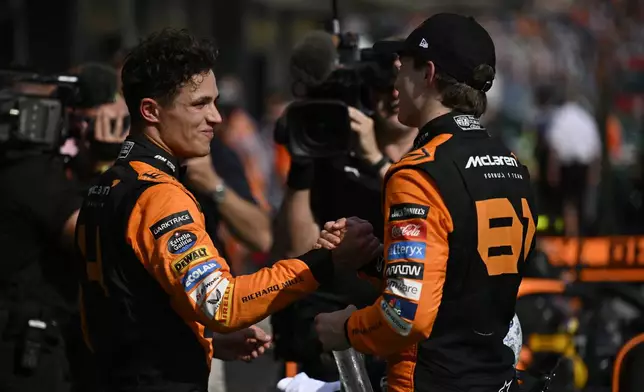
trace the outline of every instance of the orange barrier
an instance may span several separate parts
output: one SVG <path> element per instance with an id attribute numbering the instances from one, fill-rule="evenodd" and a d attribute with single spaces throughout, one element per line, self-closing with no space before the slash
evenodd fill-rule
<path id="1" fill-rule="evenodd" d="M 626 236 L 592 237 L 585 238 L 544 236 L 539 238 L 538 247 L 547 257 L 550 264 L 556 267 L 579 268 L 578 280 L 588 282 L 610 281 L 627 282 L 644 282 L 644 236 Z"/>

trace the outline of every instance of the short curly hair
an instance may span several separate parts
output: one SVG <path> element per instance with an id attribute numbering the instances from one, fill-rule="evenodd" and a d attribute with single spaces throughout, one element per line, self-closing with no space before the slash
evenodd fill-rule
<path id="1" fill-rule="evenodd" d="M 156 33 L 151 34 L 132 49 L 125 59 L 121 74 L 123 95 L 129 110 L 133 125 L 140 124 L 143 120 L 139 111 L 139 106 L 142 99 L 151 98 L 156 100 L 163 105 L 170 104 L 184 85 L 191 83 L 194 76 L 205 74 L 214 68 L 217 56 L 217 50 L 213 41 L 206 39 L 199 39 L 192 36 L 186 29 L 178 30 L 168 28 Z"/>

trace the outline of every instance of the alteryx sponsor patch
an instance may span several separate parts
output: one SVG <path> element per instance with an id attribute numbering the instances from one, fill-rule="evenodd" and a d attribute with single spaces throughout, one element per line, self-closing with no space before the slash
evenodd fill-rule
<path id="1" fill-rule="evenodd" d="M 387 252 L 387 260 L 407 259 L 409 258 L 424 259 L 426 252 L 426 244 L 423 242 L 406 241 L 408 242 L 395 242 L 390 245 Z"/>

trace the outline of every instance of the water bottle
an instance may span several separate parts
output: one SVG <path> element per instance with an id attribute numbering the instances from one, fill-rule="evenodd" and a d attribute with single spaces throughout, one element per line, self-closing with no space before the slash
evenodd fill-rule
<path id="1" fill-rule="evenodd" d="M 364 358 L 362 354 L 356 352 L 352 347 L 343 351 L 332 351 L 339 371 L 340 377 L 344 392 L 374 392 L 367 374 Z"/>

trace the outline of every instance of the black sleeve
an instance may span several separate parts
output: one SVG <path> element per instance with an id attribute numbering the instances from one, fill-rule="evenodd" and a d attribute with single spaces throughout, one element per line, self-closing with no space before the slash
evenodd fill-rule
<path id="1" fill-rule="evenodd" d="M 39 156 L 27 159 L 22 167 L 16 175 L 17 192 L 25 207 L 49 236 L 59 237 L 66 222 L 73 213 L 81 207 L 82 201 L 78 186 L 67 178 L 62 160 L 45 156 Z"/>
<path id="2" fill-rule="evenodd" d="M 224 143 L 216 137 L 211 144 L 211 153 L 213 165 L 217 173 L 229 188 L 231 189 L 243 199 L 252 203 L 257 204 L 252 194 L 245 172 L 242 162 L 236 152 L 224 145 Z"/>

